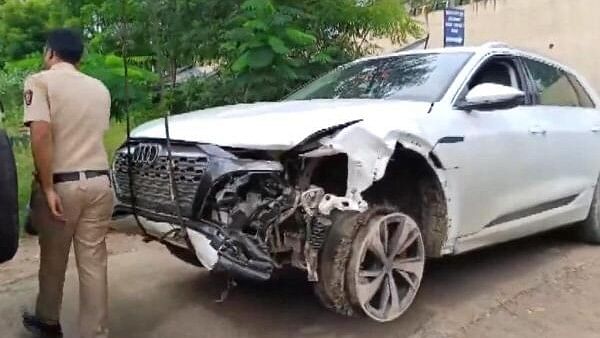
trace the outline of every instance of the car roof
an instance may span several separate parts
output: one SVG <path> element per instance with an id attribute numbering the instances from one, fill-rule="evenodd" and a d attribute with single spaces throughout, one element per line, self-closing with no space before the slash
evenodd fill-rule
<path id="1" fill-rule="evenodd" d="M 432 54 L 472 53 L 482 56 L 490 54 L 505 54 L 529 57 L 573 73 L 573 71 L 564 65 L 558 62 L 543 56 L 523 50 L 511 47 L 507 44 L 500 42 L 488 42 L 480 46 L 452 47 L 415 50 L 400 51 L 374 56 L 368 56 L 355 61 L 361 61 L 405 55 Z"/>
<path id="2" fill-rule="evenodd" d="M 559 62 L 538 54 L 512 47 L 506 43 L 500 42 L 488 42 L 478 46 L 453 47 L 400 51 L 379 55 L 366 57 L 358 59 L 352 63 L 383 58 L 406 55 L 431 54 L 470 53 L 482 57 L 492 54 L 503 54 L 519 56 L 530 58 L 543 63 L 553 66 L 566 72 L 574 75 L 581 81 L 586 83 L 586 90 L 591 88 L 585 79 L 573 69 Z"/>
<path id="3" fill-rule="evenodd" d="M 500 42 L 487 42 L 480 46 L 453 47 L 412 50 L 399 51 L 378 55 L 364 57 L 353 61 L 349 64 L 371 60 L 383 59 L 396 56 L 408 55 L 431 54 L 472 53 L 478 60 L 490 55 L 499 54 L 518 56 L 529 58 L 542 63 L 552 66 L 570 74 L 574 75 L 583 86 L 597 106 L 600 106 L 600 98 L 594 89 L 586 79 L 573 69 L 559 62 L 538 54 L 512 47 L 506 43 Z"/>

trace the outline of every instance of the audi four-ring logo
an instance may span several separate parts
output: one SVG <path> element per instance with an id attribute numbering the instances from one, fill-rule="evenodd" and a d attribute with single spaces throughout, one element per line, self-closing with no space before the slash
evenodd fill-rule
<path id="1" fill-rule="evenodd" d="M 132 163 L 140 165 L 148 165 L 152 164 L 156 161 L 159 156 L 161 149 L 160 145 L 156 144 L 151 144 L 141 143 L 136 146 L 132 155 Z"/>

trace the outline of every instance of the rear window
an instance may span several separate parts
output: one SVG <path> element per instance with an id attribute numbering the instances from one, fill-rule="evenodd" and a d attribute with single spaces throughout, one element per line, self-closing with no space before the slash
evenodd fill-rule
<path id="1" fill-rule="evenodd" d="M 581 107 L 588 108 L 595 108 L 595 105 L 590 96 L 578 79 L 572 74 L 567 74 L 567 75 L 577 94 L 579 99 L 580 105 Z"/>
<path id="2" fill-rule="evenodd" d="M 537 88 L 538 101 L 539 99 L 539 105 L 580 107 L 579 97 L 577 93 L 566 74 L 560 69 L 545 63 L 526 58 L 525 62 L 535 84 Z"/>

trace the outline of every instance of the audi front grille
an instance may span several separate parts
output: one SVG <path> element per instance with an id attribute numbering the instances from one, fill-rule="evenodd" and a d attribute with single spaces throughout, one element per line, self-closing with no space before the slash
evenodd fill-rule
<path id="1" fill-rule="evenodd" d="M 131 147 L 132 157 L 132 171 L 137 207 L 162 213 L 176 214 L 175 206 L 171 199 L 168 158 L 165 146 L 154 143 L 141 143 Z M 193 204 L 197 188 L 208 166 L 208 157 L 197 148 L 193 146 L 184 146 L 178 145 L 172 147 L 173 177 L 177 190 L 181 209 L 184 216 L 191 216 Z M 132 204 L 128 168 L 127 152 L 126 148 L 116 153 L 113 167 L 117 197 L 123 203 Z"/>

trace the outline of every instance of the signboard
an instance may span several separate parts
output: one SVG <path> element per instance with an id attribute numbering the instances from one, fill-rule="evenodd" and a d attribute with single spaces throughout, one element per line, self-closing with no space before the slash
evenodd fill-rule
<path id="1" fill-rule="evenodd" d="M 463 9 L 447 8 L 444 11 L 444 47 L 460 46 L 464 46 L 465 34 L 465 13 Z"/>

